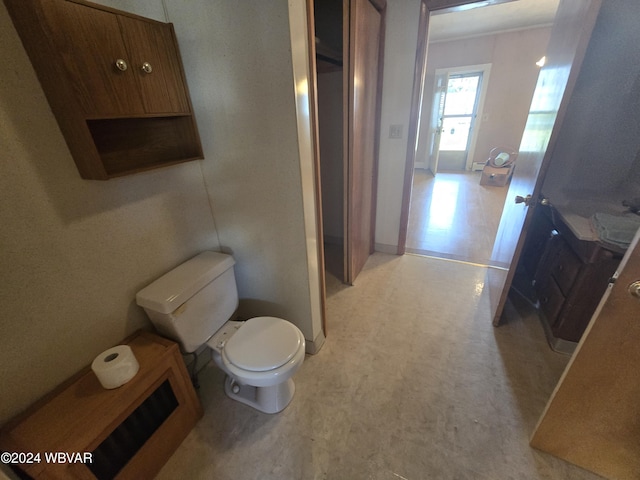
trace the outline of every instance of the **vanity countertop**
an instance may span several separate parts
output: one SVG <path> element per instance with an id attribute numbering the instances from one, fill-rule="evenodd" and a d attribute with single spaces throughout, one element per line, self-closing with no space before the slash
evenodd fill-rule
<path id="1" fill-rule="evenodd" d="M 623 206 L 621 202 L 593 199 L 595 200 L 571 200 L 562 205 L 553 204 L 553 208 L 570 230 L 579 240 L 586 241 L 600 242 L 600 239 L 590 220 L 591 216 L 596 213 L 604 213 L 612 215 L 621 215 L 628 211 L 627 207 Z M 607 248 L 611 247 L 607 244 Z M 619 250 L 619 247 L 614 249 Z"/>

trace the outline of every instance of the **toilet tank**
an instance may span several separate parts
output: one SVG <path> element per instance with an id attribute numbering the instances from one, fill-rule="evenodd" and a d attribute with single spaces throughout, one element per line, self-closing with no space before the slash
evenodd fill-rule
<path id="1" fill-rule="evenodd" d="M 143 308 L 158 331 L 165 336 L 179 342 L 184 352 L 192 352 L 202 345 L 225 323 L 230 319 L 238 305 L 238 296 L 233 266 L 235 262 L 232 256 L 215 252 L 205 251 L 168 272 L 137 293 L 135 302 Z"/>

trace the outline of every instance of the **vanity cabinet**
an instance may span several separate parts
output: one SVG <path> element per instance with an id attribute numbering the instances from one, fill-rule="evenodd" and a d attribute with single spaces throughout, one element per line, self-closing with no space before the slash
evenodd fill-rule
<path id="1" fill-rule="evenodd" d="M 596 241 L 579 239 L 552 207 L 539 206 L 536 210 L 531 232 L 523 252 L 522 262 L 525 270 L 532 275 L 535 296 L 555 338 L 575 342 L 579 341 L 622 257 L 622 252 L 613 250 Z"/>
<path id="2" fill-rule="evenodd" d="M 202 150 L 173 27 L 167 24 L 80 0 L 4 0 L 82 177 L 102 180 L 187 161 L 203 158 Z"/>

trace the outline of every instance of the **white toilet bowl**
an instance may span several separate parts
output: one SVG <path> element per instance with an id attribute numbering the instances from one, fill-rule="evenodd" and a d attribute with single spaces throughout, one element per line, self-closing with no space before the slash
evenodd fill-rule
<path id="1" fill-rule="evenodd" d="M 303 363 L 305 355 L 305 339 L 299 329 L 289 322 L 275 317 L 256 317 L 243 322 L 228 321 L 206 344 L 212 349 L 214 361 L 227 375 L 225 383 L 225 392 L 231 398 L 265 413 L 276 413 L 284 409 L 292 400 L 295 390 L 295 385 L 291 378 Z"/>

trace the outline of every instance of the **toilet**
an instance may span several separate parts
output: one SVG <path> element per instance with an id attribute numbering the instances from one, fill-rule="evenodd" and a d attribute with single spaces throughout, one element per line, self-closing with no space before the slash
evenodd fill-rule
<path id="1" fill-rule="evenodd" d="M 292 377 L 302 364 L 305 356 L 305 340 L 301 331 L 293 324 L 283 319 L 268 316 L 251 318 L 245 321 L 230 320 L 238 306 L 238 295 L 234 271 L 235 262 L 232 256 L 217 252 L 205 251 L 170 271 L 137 293 L 136 301 L 145 311 L 154 325 L 161 334 L 178 342 L 184 353 L 193 353 L 204 345 L 210 348 L 216 365 L 226 373 L 225 392 L 231 398 L 265 413 L 277 413 L 284 409 L 293 398 L 295 387 Z"/>

